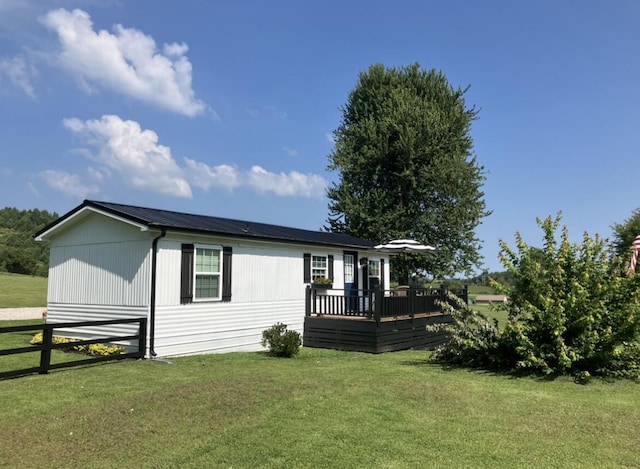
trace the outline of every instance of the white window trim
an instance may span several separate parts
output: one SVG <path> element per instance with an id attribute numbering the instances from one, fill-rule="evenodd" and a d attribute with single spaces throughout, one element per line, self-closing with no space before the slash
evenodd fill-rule
<path id="1" fill-rule="evenodd" d="M 193 267 L 193 295 L 192 302 L 202 302 L 221 301 L 222 297 L 223 273 L 223 247 L 220 245 L 196 244 L 194 242 Z M 217 275 L 219 280 L 218 287 L 218 297 L 197 298 L 197 272 L 196 268 L 197 262 L 197 253 L 198 249 L 207 249 L 219 251 L 219 271 Z M 206 274 L 215 275 L 215 274 L 206 273 Z"/>

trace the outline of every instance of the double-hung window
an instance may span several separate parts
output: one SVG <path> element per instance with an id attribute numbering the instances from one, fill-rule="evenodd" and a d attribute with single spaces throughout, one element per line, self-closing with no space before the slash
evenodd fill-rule
<path id="1" fill-rule="evenodd" d="M 182 244 L 181 271 L 180 304 L 188 304 L 194 302 L 217 301 L 227 302 L 231 300 L 232 287 L 231 283 L 232 277 L 232 248 L 228 246 L 222 246 L 198 244 Z"/>
<path id="2" fill-rule="evenodd" d="M 303 279 L 304 283 L 311 283 L 318 278 L 326 278 L 333 281 L 334 277 L 334 256 L 331 254 L 321 254 L 303 253 Z"/>
<path id="3" fill-rule="evenodd" d="M 220 299 L 221 293 L 222 251 L 220 247 L 212 247 L 195 245 L 194 292 L 194 301 L 205 300 L 216 300 Z"/>
<path id="4" fill-rule="evenodd" d="M 327 271 L 328 267 L 327 256 L 313 255 L 312 258 L 312 280 L 315 280 L 317 278 L 328 278 L 328 274 Z"/>

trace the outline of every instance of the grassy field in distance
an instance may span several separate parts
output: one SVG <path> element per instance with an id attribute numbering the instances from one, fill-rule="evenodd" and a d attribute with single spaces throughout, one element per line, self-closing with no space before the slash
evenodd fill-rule
<path id="1" fill-rule="evenodd" d="M 46 307 L 47 301 L 47 278 L 43 277 L 38 277 L 0 272 L 0 308 L 44 307 Z"/>

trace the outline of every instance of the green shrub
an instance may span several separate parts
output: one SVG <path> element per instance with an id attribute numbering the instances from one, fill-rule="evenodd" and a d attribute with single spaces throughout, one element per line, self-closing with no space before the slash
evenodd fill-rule
<path id="1" fill-rule="evenodd" d="M 503 352 L 500 340 L 501 332 L 499 328 L 497 319 L 490 319 L 480 312 L 473 310 L 461 299 L 449 292 L 449 301 L 440 302 L 443 311 L 451 315 L 454 323 L 444 323 L 427 326 L 427 331 L 446 334 L 448 338 L 445 344 L 436 348 L 430 356 L 433 361 L 476 368 L 501 368 L 510 365 L 504 361 L 509 355 Z"/>
<path id="2" fill-rule="evenodd" d="M 69 349 L 61 349 L 64 351 L 69 351 L 73 350 L 93 356 L 109 356 L 118 355 L 125 352 L 125 348 L 119 345 L 107 345 L 99 343 L 97 344 L 70 346 Z M 78 339 L 69 338 L 57 336 L 53 336 L 53 344 L 63 344 L 67 343 L 71 344 L 78 341 Z M 33 345 L 42 344 L 43 340 L 43 333 L 37 333 L 29 342 Z"/>
<path id="3" fill-rule="evenodd" d="M 287 330 L 287 325 L 281 323 L 277 323 L 270 328 L 263 331 L 261 343 L 263 347 L 269 347 L 269 353 L 274 356 L 291 358 L 297 354 L 302 343 L 300 334 L 296 331 L 291 330 Z"/>
<path id="4" fill-rule="evenodd" d="M 493 282 L 494 289 L 510 298 L 509 304 L 496 304 L 496 308 L 507 312 L 508 320 L 502 332 L 490 325 L 482 315 L 463 310 L 453 314 L 454 322 L 449 328 L 441 327 L 450 333 L 450 340 L 432 355 L 435 360 L 457 364 L 507 369 L 550 375 L 572 375 L 577 382 L 586 383 L 593 376 L 610 376 L 640 379 L 640 275 L 627 276 L 625 272 L 625 260 L 618 258 L 604 240 L 597 235 L 593 238 L 585 233 L 581 244 L 570 243 L 567 228 L 562 229 L 559 242 L 556 238 L 561 216 L 537 221 L 544 233 L 543 248 L 528 246 L 520 235 L 516 234 L 517 252 L 501 241 L 501 261 L 513 278 L 513 283 L 510 287 Z"/>

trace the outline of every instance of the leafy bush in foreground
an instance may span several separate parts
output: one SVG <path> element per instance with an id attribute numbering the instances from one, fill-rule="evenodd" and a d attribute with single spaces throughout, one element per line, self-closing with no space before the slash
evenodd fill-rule
<path id="1" fill-rule="evenodd" d="M 274 356 L 291 358 L 297 354 L 302 343 L 300 334 L 296 331 L 291 330 L 287 330 L 287 325 L 281 323 L 277 323 L 270 328 L 263 331 L 261 343 L 263 347 L 269 347 L 270 354 Z"/>
<path id="2" fill-rule="evenodd" d="M 483 316 L 465 308 L 453 314 L 454 324 L 439 328 L 450 333 L 450 340 L 433 354 L 433 360 L 476 367 L 509 369 L 550 375 L 557 374 L 571 374 L 580 382 L 586 382 L 592 375 L 640 378 L 640 275 L 628 277 L 624 271 L 623 260 L 617 257 L 600 237 L 591 238 L 586 232 L 581 245 L 570 243 L 566 226 L 562 231 L 559 243 L 555 237 L 560 221 L 559 215 L 554 219 L 537 220 L 544 233 L 544 244 L 542 248 L 528 246 L 520 235 L 516 233 L 517 253 L 501 241 L 501 262 L 514 277 L 513 287 L 494 284 L 495 289 L 511 298 L 509 304 L 496 306 L 508 312 L 508 322 L 501 332 Z"/>

